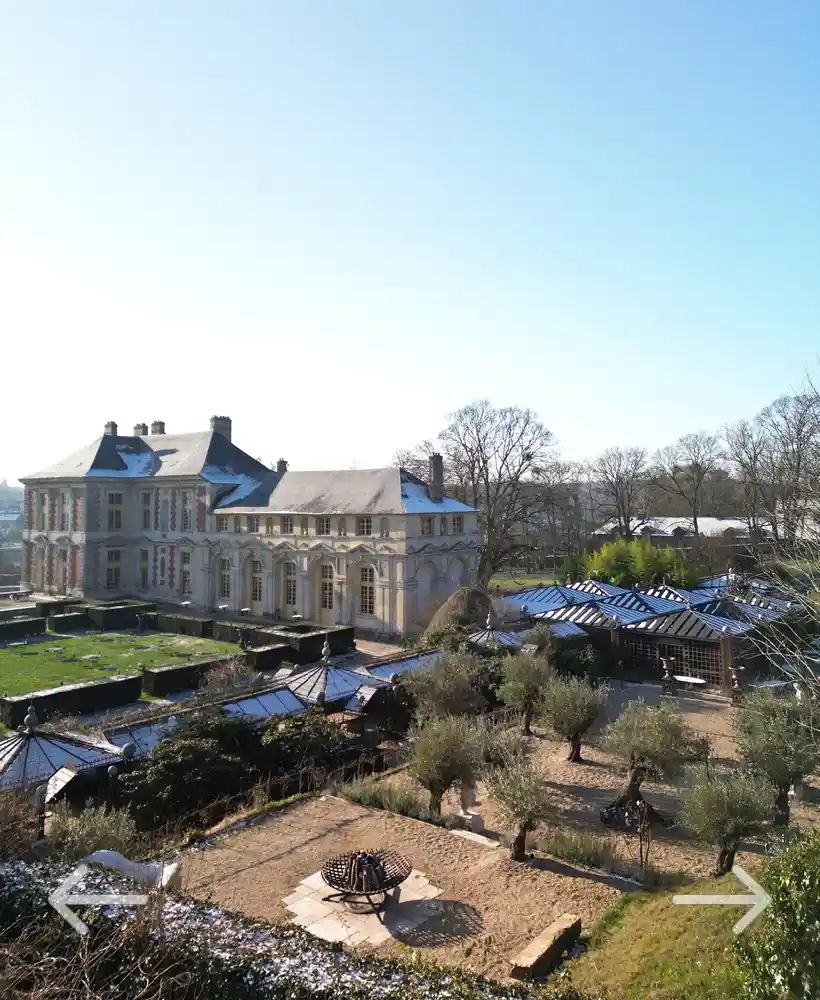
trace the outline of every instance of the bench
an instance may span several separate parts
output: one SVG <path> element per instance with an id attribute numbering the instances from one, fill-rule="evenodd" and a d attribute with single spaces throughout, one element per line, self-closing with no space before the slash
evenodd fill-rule
<path id="1" fill-rule="evenodd" d="M 574 914 L 564 913 L 511 960 L 511 976 L 520 979 L 534 978 L 552 970 L 557 965 L 564 953 L 572 949 L 581 934 L 581 919 Z"/>

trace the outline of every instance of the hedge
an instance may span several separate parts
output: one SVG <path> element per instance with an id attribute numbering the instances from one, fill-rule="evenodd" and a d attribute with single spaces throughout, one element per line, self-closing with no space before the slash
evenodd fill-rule
<path id="1" fill-rule="evenodd" d="M 193 662 L 189 662 L 144 669 L 142 676 L 142 687 L 144 692 L 156 697 L 164 697 L 165 695 L 198 688 L 202 677 L 211 669 L 224 662 L 226 658 L 221 657 Z"/>
<path id="2" fill-rule="evenodd" d="M 107 678 L 103 680 L 63 686 L 17 696 L 0 696 L 0 720 L 11 729 L 22 724 L 29 705 L 33 704 L 39 720 L 58 715 L 88 714 L 138 701 L 142 691 L 142 677 L 138 674 L 124 677 Z"/>
<path id="3" fill-rule="evenodd" d="M 6 642 L 30 636 L 45 634 L 46 629 L 46 619 L 41 617 L 26 617 L 0 622 L 0 642 Z"/>
<path id="4" fill-rule="evenodd" d="M 88 616 L 94 627 L 103 630 L 117 630 L 137 627 L 137 615 L 156 611 L 156 605 L 152 603 L 132 603 L 110 606 L 98 606 L 88 605 Z"/>
<path id="5" fill-rule="evenodd" d="M 245 655 L 247 664 L 258 671 L 263 671 L 276 669 L 292 655 L 292 648 L 284 642 L 270 645 L 253 647 L 246 651 Z"/>
<path id="6" fill-rule="evenodd" d="M 157 612 L 156 618 L 156 628 L 163 632 L 176 633 L 210 639 L 213 635 L 214 624 L 213 620 L 204 617 Z"/>
<path id="7" fill-rule="evenodd" d="M 91 628 L 91 622 L 88 615 L 85 611 L 74 611 L 50 616 L 46 619 L 48 630 L 54 632 L 60 633 L 81 631 L 86 630 Z"/>

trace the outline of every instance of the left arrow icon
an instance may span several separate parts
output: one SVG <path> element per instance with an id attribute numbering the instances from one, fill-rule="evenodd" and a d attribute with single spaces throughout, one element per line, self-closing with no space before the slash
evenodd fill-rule
<path id="1" fill-rule="evenodd" d="M 70 874 L 63 881 L 48 897 L 48 902 L 72 927 L 79 934 L 84 935 L 88 933 L 89 927 L 68 907 L 80 905 L 113 905 L 134 906 L 148 904 L 148 896 L 143 894 L 84 894 L 70 895 L 71 890 L 86 876 L 89 870 L 87 865 L 82 864 Z"/>

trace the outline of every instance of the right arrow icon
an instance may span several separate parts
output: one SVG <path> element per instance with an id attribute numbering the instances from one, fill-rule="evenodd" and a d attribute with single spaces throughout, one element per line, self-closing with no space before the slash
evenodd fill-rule
<path id="1" fill-rule="evenodd" d="M 753 895 L 727 894 L 675 895 L 672 900 L 673 904 L 692 905 L 747 905 L 751 908 L 733 927 L 734 934 L 739 935 L 755 920 L 759 917 L 771 902 L 771 897 L 761 885 L 738 865 L 732 867 L 732 873 L 752 891 Z"/>

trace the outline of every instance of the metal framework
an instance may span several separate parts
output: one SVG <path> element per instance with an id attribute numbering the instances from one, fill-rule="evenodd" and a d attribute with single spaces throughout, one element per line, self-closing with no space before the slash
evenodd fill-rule
<path id="1" fill-rule="evenodd" d="M 411 864 L 405 857 L 389 849 L 350 852 L 335 856 L 326 861 L 321 870 L 322 880 L 336 892 L 324 897 L 327 901 L 336 900 L 346 903 L 366 900 L 372 911 L 382 920 L 380 911 L 386 906 L 389 891 L 396 889 L 409 875 L 412 869 Z M 373 900 L 381 895 L 381 900 Z"/>

